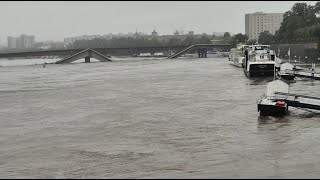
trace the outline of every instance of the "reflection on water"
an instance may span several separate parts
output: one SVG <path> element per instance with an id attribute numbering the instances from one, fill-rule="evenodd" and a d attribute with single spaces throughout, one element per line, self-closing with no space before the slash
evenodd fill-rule
<path id="1" fill-rule="evenodd" d="M 273 79 L 273 77 L 252 77 L 251 79 L 250 77 L 249 84 L 250 85 L 264 85 L 270 81 L 274 80 Z"/>
<path id="2" fill-rule="evenodd" d="M 0 76 L 0 145 L 0 175 L 5 178 L 142 178 L 313 178 L 319 176 L 320 160 L 320 112 L 289 108 L 290 114 L 283 118 L 259 117 L 256 102 L 266 90 L 267 79 L 252 79 L 246 78 L 242 69 L 230 66 L 227 59 L 210 58 L 204 59 L 129 59 L 117 59 L 113 62 L 103 63 L 79 63 L 62 65 L 48 64 L 45 69 L 40 65 L 1 67 Z M 298 81 L 290 86 L 291 93 L 319 96 L 320 81 Z"/>
<path id="3" fill-rule="evenodd" d="M 259 124 L 268 124 L 283 123 L 288 123 L 290 119 L 289 120 L 288 116 L 284 117 L 279 117 L 263 116 L 258 116 L 258 120 Z"/>

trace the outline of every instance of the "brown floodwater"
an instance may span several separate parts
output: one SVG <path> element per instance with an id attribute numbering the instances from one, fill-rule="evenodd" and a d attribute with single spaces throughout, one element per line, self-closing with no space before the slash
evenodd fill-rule
<path id="1" fill-rule="evenodd" d="M 230 65 L 226 58 L 207 58 L 205 59 L 180 59 L 120 60 L 104 63 L 79 63 L 62 65 L 48 64 L 45 69 L 40 65 L 20 65 L 0 67 L 0 178 L 7 178 L 316 178 L 320 177 L 320 112 L 293 108 L 289 108 L 290 114 L 284 118 L 260 117 L 257 111 L 257 101 L 266 90 L 266 84 L 269 79 L 247 79 L 241 69 Z M 320 81 L 298 79 L 296 83 L 291 84 L 290 92 L 319 97 Z"/>

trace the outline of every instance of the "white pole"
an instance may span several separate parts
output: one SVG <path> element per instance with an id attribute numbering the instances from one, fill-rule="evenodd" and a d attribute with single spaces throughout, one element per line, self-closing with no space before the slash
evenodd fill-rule
<path id="1" fill-rule="evenodd" d="M 276 78 L 276 60 L 275 58 L 274 65 L 274 81 Z"/>
<path id="2" fill-rule="evenodd" d="M 289 57 L 289 64 L 290 62 L 290 57 L 291 53 L 290 50 L 290 46 L 288 52 L 289 53 L 287 53 Z"/>
<path id="3" fill-rule="evenodd" d="M 276 78 L 276 67 L 275 69 L 276 65 L 275 63 L 274 66 L 274 81 Z"/>
<path id="4" fill-rule="evenodd" d="M 289 56 L 289 64 L 290 62 L 290 54 Z"/>

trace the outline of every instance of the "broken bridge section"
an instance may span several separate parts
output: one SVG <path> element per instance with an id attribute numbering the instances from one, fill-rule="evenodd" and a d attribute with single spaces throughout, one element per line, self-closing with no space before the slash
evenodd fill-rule
<path id="1" fill-rule="evenodd" d="M 62 59 L 56 62 L 55 64 L 61 64 L 70 63 L 77 60 L 84 58 L 85 58 L 85 62 L 88 63 L 90 62 L 90 58 L 93 58 L 99 60 L 101 62 L 105 62 L 112 61 L 107 57 L 100 53 L 94 50 L 90 49 L 86 49 L 84 50 L 79 52 L 75 54 Z"/>
<path id="2" fill-rule="evenodd" d="M 211 51 L 213 47 L 219 47 L 220 49 L 224 49 L 229 47 L 231 45 L 225 44 L 218 45 L 212 44 L 195 44 L 190 46 L 168 57 L 169 59 L 173 59 L 178 57 L 181 56 L 181 55 L 191 51 L 194 50 L 198 52 L 198 57 L 201 58 L 207 58 L 207 51 L 211 49 Z"/>

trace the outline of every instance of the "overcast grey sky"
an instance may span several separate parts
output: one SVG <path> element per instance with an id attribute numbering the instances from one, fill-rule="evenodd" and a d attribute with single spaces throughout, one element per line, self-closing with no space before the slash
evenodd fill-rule
<path id="1" fill-rule="evenodd" d="M 140 32 L 151 33 L 154 27 L 159 34 L 171 34 L 176 30 L 180 30 L 181 28 L 185 31 L 193 30 L 197 33 L 229 32 L 234 33 L 244 33 L 244 16 L 246 13 L 261 12 L 284 12 L 290 9 L 294 3 L 299 1 L 233 1 L 226 2 L 220 1 L 185 2 L 177 1 L 151 1 L 147 2 L 143 1 L 102 2 L 98 1 L 94 2 L 75 2 L 71 1 L 59 2 L 23 2 L 19 1 L 15 2 L 6 2 L 0 1 L 0 19 L 1 25 L 0 44 L 7 44 L 7 36 L 18 36 L 23 33 L 26 34 L 34 34 L 36 37 L 36 41 L 51 40 L 57 40 L 62 41 L 64 37 L 76 36 L 86 34 L 93 34 L 122 33 L 135 32 L 136 27 Z M 317 1 L 300 1 L 313 5 Z"/>

